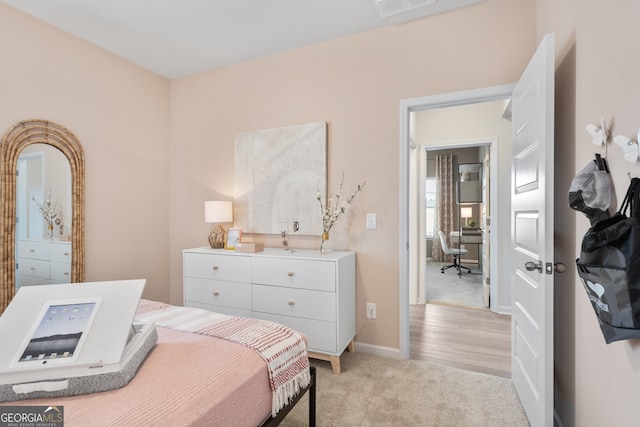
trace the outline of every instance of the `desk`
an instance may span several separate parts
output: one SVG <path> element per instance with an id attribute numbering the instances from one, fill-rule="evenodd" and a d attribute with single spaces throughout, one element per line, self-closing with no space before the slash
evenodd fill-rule
<path id="1" fill-rule="evenodd" d="M 477 229 L 479 230 L 462 230 L 462 235 L 460 235 L 460 231 L 451 231 L 449 235 L 449 239 L 452 244 L 457 242 L 461 245 L 473 244 L 477 245 L 478 249 L 478 266 L 480 267 L 482 258 L 481 247 L 483 240 L 483 230 Z"/>

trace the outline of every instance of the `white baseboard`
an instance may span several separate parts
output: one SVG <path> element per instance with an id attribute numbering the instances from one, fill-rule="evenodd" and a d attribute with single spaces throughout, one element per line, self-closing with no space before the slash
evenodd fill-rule
<path id="1" fill-rule="evenodd" d="M 362 343 L 356 342 L 355 345 L 356 352 L 360 352 L 374 355 L 384 357 L 395 359 L 403 359 L 400 354 L 400 350 L 397 348 L 393 348 Z"/>

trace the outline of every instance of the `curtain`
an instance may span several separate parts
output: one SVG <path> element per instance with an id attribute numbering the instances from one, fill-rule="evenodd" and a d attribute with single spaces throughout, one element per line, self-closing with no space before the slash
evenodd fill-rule
<path id="1" fill-rule="evenodd" d="M 453 154 L 435 155 L 436 203 L 436 225 L 435 232 L 436 236 L 433 241 L 432 254 L 433 261 L 440 261 L 444 262 L 451 261 L 451 257 L 443 253 L 438 231 L 442 231 L 447 239 L 450 232 L 454 229 L 455 223 L 455 185 L 456 181 L 453 163 L 454 158 Z"/>

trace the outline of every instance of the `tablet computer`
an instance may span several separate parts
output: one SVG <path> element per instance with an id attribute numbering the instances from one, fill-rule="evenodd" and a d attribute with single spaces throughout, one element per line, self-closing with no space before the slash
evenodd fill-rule
<path id="1" fill-rule="evenodd" d="M 40 365 L 47 366 L 71 363 L 75 362 L 82 349 L 100 307 L 101 299 L 96 297 L 83 299 L 49 301 L 45 303 L 40 313 L 36 318 L 12 362 L 11 367 L 21 368 L 23 367 L 34 368 Z"/>

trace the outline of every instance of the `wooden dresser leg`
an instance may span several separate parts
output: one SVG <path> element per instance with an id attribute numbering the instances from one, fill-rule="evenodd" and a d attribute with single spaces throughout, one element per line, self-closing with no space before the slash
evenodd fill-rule
<path id="1" fill-rule="evenodd" d="M 352 353 L 355 353 L 355 339 L 354 339 L 352 340 L 351 340 L 347 347 L 348 351 Z"/>
<path id="2" fill-rule="evenodd" d="M 331 364 L 334 374 L 338 375 L 341 373 L 340 358 L 339 356 L 330 356 L 330 360 Z"/>

